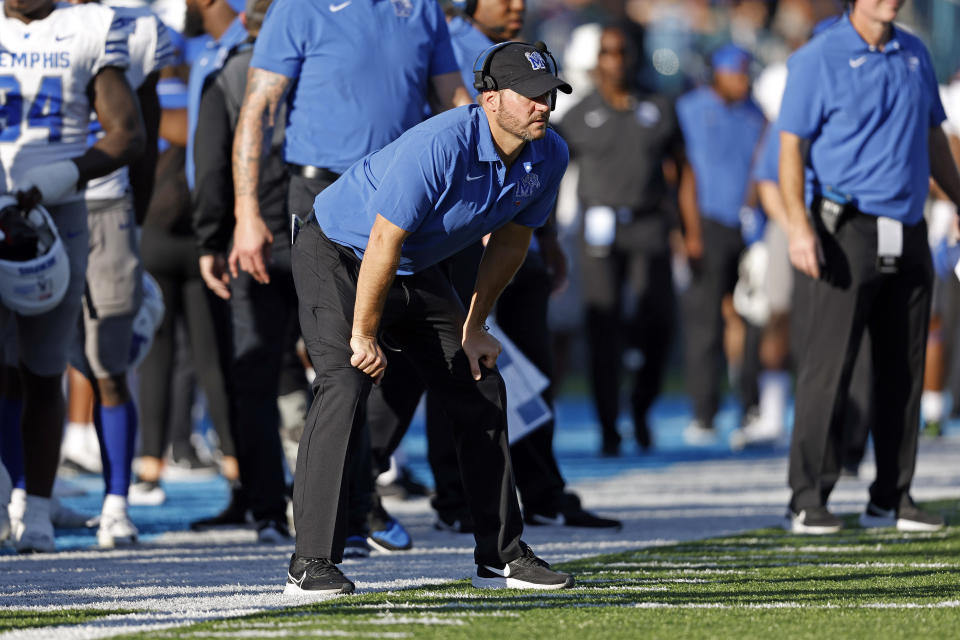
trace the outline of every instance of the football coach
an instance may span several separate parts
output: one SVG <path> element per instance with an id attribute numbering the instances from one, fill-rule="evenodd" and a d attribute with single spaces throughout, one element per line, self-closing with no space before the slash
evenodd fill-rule
<path id="1" fill-rule="evenodd" d="M 874 369 L 874 407 L 872 429 L 877 471 L 861 521 L 865 526 L 893 526 L 906 531 L 930 531 L 944 527 L 942 517 L 916 507 L 909 493 L 916 461 L 920 400 L 932 289 L 932 268 L 923 211 L 931 175 L 954 202 L 960 204 L 960 179 L 940 124 L 945 120 L 930 57 L 921 40 L 893 24 L 902 0 L 854 0 L 848 13 L 792 55 L 778 124 L 781 131 L 780 186 L 787 210 L 790 259 L 797 271 L 793 318 L 798 357 L 795 423 L 789 461 L 789 482 L 792 494 L 786 527 L 796 533 L 821 534 L 839 531 L 843 522 L 827 510 L 826 501 L 838 477 L 842 414 L 853 367 L 864 331 L 870 331 Z"/>
<path id="2" fill-rule="evenodd" d="M 540 50 L 520 42 L 493 46 L 478 59 L 478 77 L 485 87 L 475 104 L 448 111 L 413 127 L 392 143 L 358 161 L 315 200 L 314 213 L 295 240 L 292 261 L 303 338 L 316 372 L 315 395 L 300 444 L 293 501 L 297 537 L 284 594 L 295 596 L 353 592 L 354 585 L 339 570 L 345 538 L 348 486 L 344 473 L 364 421 L 364 407 L 372 384 L 380 381 L 388 364 L 382 345 L 403 351 L 441 403 L 452 425 L 461 474 L 476 529 L 474 587 L 562 588 L 574 585 L 572 576 L 554 571 L 520 540 L 522 525 L 507 441 L 504 384 L 495 366 L 501 345 L 486 330 L 485 321 L 498 297 L 525 258 L 533 229 L 547 221 L 569 158 L 566 143 L 546 125 L 557 89 L 569 93 L 572 89 L 552 72 Z M 463 308 L 448 275 L 436 264 L 489 234 L 468 311 Z"/>

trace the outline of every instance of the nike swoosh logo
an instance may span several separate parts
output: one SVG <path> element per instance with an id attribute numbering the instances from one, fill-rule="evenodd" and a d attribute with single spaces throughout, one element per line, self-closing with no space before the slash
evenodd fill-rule
<path id="1" fill-rule="evenodd" d="M 466 181 L 474 181 L 482 178 L 485 176 L 482 174 L 474 176 L 466 176 Z"/>
<path id="2" fill-rule="evenodd" d="M 338 12 L 344 9 L 351 4 L 352 4 L 352 0 L 348 0 L 340 4 L 335 4 L 337 5 L 331 3 L 329 6 L 329 10 L 332 12 Z"/>
<path id="3" fill-rule="evenodd" d="M 867 60 L 867 56 L 864 55 L 858 58 L 853 59 L 853 58 L 849 60 L 849 64 L 851 68 L 857 68 L 864 64 Z"/>
<path id="4" fill-rule="evenodd" d="M 306 577 L 306 570 L 303 574 L 298 581 L 296 578 L 294 578 L 288 571 L 288 576 L 289 580 L 297 586 L 297 587 L 302 589 L 302 585 Z"/>
<path id="5" fill-rule="evenodd" d="M 70 35 L 60 36 L 55 36 L 55 40 L 58 42 L 66 40 L 74 37 L 75 34 L 68 34 Z"/>
<path id="6" fill-rule="evenodd" d="M 510 569 L 509 565 L 505 565 L 503 569 L 499 569 L 488 565 L 483 565 L 486 569 L 500 576 L 504 577 L 508 577 L 510 574 Z"/>
<path id="7" fill-rule="evenodd" d="M 549 517 L 538 514 L 532 514 L 531 519 L 540 524 L 560 526 L 564 525 L 564 519 L 562 515 L 559 515 L 555 517 Z"/>

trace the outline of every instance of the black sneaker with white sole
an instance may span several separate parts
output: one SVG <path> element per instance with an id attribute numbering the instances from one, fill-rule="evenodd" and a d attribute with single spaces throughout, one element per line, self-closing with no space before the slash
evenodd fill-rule
<path id="1" fill-rule="evenodd" d="M 284 597 L 321 597 L 354 592 L 355 585 L 343 575 L 336 565 L 326 558 L 312 558 L 298 556 L 294 553 L 291 557 L 286 584 L 283 593 Z"/>
<path id="2" fill-rule="evenodd" d="M 820 506 L 795 512 L 788 508 L 784 529 L 793 533 L 819 535 L 838 533 L 843 527 L 843 522 L 824 507 Z"/>
<path id="3" fill-rule="evenodd" d="M 925 532 L 938 531 L 946 525 L 941 516 L 922 510 L 911 500 L 907 504 L 896 510 L 892 509 L 883 509 L 870 501 L 860 517 L 860 525 L 866 528 L 883 527 L 896 527 L 899 531 L 910 532 Z"/>
<path id="4" fill-rule="evenodd" d="M 537 557 L 529 546 L 521 542 L 522 555 L 500 568 L 488 565 L 478 565 L 476 574 L 472 580 L 472 585 L 477 588 L 496 589 L 508 588 L 521 589 L 560 589 L 573 587 L 575 583 L 574 577 L 566 573 L 553 570 L 548 563 Z"/>

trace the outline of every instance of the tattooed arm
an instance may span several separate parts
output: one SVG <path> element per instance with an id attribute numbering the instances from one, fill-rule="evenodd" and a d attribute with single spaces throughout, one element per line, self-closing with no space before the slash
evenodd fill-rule
<path id="1" fill-rule="evenodd" d="M 232 161 L 235 196 L 235 217 L 234 244 L 228 260 L 230 272 L 235 279 L 238 275 L 238 268 L 250 273 L 256 281 L 264 284 L 269 283 L 269 276 L 266 266 L 269 262 L 270 247 L 274 239 L 260 215 L 258 192 L 261 157 L 268 154 L 278 111 L 291 80 L 278 73 L 251 67 L 248 71 L 246 92 L 237 125 L 233 147 Z"/>

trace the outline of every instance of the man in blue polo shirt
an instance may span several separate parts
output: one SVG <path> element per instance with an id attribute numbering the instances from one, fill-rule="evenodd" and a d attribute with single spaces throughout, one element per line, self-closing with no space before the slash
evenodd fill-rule
<path id="1" fill-rule="evenodd" d="M 681 208 L 686 249 L 692 267 L 693 277 L 683 301 L 685 324 L 685 377 L 694 408 L 694 418 L 683 434 L 694 445 L 715 440 L 713 424 L 719 401 L 720 364 L 722 357 L 722 324 L 721 307 L 724 298 L 732 294 L 736 280 L 738 259 L 743 247 L 740 224 L 741 211 L 748 202 L 751 165 L 766 122 L 761 110 L 749 96 L 749 53 L 733 45 L 725 45 L 712 55 L 713 83 L 682 96 L 677 102 L 676 109 L 685 141 L 688 160 L 695 176 L 695 195 L 691 179 L 682 181 L 680 197 L 688 205 Z"/>
<path id="2" fill-rule="evenodd" d="M 945 118 L 929 54 L 918 38 L 892 25 L 900 6 L 880 0 L 855 0 L 849 13 L 790 57 L 788 79 L 778 124 L 781 131 L 780 184 L 788 217 L 789 254 L 796 271 L 794 326 L 798 346 L 796 410 L 789 474 L 792 496 L 785 526 L 796 533 L 824 534 L 838 531 L 843 523 L 826 509 L 826 502 L 839 474 L 840 429 L 834 417 L 843 409 L 857 349 L 864 331 L 870 332 L 875 373 L 873 434 L 877 473 L 861 523 L 867 526 L 893 526 L 906 531 L 931 531 L 943 527 L 943 519 L 918 508 L 910 497 L 919 424 L 919 410 L 933 273 L 922 211 L 931 175 L 955 203 L 960 203 L 960 179 L 940 125 Z"/>
<path id="3" fill-rule="evenodd" d="M 297 540 L 284 593 L 291 595 L 351 592 L 354 586 L 335 566 L 342 559 L 346 510 L 345 467 L 362 432 L 364 403 L 373 383 L 382 380 L 387 363 L 379 341 L 401 350 L 438 398 L 450 418 L 463 480 L 475 524 L 477 572 L 472 582 L 479 587 L 565 588 L 573 585 L 573 577 L 553 571 L 520 540 L 522 521 L 515 492 L 507 440 L 504 385 L 495 365 L 500 346 L 483 325 L 497 298 L 524 259 L 533 230 L 548 220 L 568 158 L 566 143 L 547 127 L 554 92 L 571 88 L 551 72 L 538 49 L 515 42 L 489 54 L 480 104 L 443 113 L 417 126 L 380 151 L 367 155 L 315 199 L 314 214 L 294 243 L 293 264 L 304 341 L 317 373 L 316 392 L 298 452 L 294 505 Z M 490 233 L 467 313 L 453 290 L 449 276 L 436 264 Z"/>

